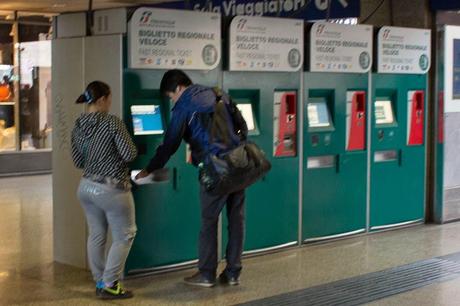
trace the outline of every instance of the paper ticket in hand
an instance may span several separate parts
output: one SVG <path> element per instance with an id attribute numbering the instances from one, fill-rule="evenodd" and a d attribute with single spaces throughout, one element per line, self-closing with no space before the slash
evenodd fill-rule
<path id="1" fill-rule="evenodd" d="M 151 172 L 148 176 L 141 178 L 137 179 L 135 178 L 137 174 L 141 172 L 141 170 L 135 170 L 131 171 L 131 177 L 132 181 L 136 183 L 137 185 L 150 184 L 154 183 L 153 180 L 153 175 Z"/>

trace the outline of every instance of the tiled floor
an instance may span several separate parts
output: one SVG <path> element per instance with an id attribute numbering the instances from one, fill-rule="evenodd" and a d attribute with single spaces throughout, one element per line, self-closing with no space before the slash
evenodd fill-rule
<path id="1" fill-rule="evenodd" d="M 112 303 L 123 305 L 164 305 L 169 304 L 184 305 L 228 305 L 287 292 L 425 259 L 460 251 L 460 222 L 441 226 L 435 225 L 418 226 L 400 230 L 357 237 L 339 241 L 293 249 L 278 253 L 244 260 L 244 269 L 241 285 L 236 287 L 218 287 L 211 289 L 190 288 L 181 282 L 182 278 L 190 274 L 191 270 L 128 280 L 126 286 L 133 289 L 136 295 L 134 299 Z M 90 305 L 106 304 L 94 298 L 94 289 L 88 272 L 52 262 L 52 225 L 51 180 L 50 175 L 0 179 L 0 305 L 20 304 L 41 305 Z M 447 282 L 440 283 L 371 303 L 374 305 L 460 305 L 460 278 Z"/>

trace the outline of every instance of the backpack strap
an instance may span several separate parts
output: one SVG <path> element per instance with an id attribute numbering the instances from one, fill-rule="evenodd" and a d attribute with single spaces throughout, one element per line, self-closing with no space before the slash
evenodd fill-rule
<path id="1" fill-rule="evenodd" d="M 228 146 L 232 145 L 231 144 L 231 138 L 229 126 L 229 119 L 232 120 L 232 116 L 229 111 L 225 103 L 222 98 L 223 93 L 218 87 L 214 87 L 213 90 L 216 96 L 216 103 L 214 106 L 214 111 L 211 118 L 210 131 L 211 142 L 217 139 L 221 142 Z"/>
<path id="2" fill-rule="evenodd" d="M 241 141 L 246 141 L 247 139 L 248 131 L 247 124 L 239 109 L 236 104 L 232 100 L 229 96 L 229 105 L 225 105 L 232 121 L 234 129 L 234 133 L 239 136 Z M 216 96 L 216 103 L 222 100 L 224 94 L 222 90 L 218 87 L 214 87 L 213 90 Z"/>
<path id="3" fill-rule="evenodd" d="M 216 96 L 216 103 L 222 100 L 223 92 L 220 88 L 216 86 L 217 87 L 213 87 L 212 89 Z"/>

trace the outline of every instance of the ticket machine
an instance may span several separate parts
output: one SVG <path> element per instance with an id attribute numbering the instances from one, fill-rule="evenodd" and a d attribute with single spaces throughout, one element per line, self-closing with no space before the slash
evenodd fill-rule
<path id="1" fill-rule="evenodd" d="M 265 178 L 248 188 L 246 192 L 246 236 L 244 249 L 246 253 L 259 252 L 274 248 L 284 247 L 297 244 L 298 196 L 298 168 L 296 123 L 297 96 L 299 85 L 299 75 L 291 73 L 278 73 L 274 74 L 257 72 L 230 72 L 224 71 L 224 88 L 230 95 L 241 111 L 248 125 L 249 139 L 255 141 L 265 152 L 272 164 L 272 169 Z M 223 246 L 226 246 L 226 217 L 223 217 Z M 264 79 L 263 86 L 259 82 L 262 74 Z M 278 88 L 290 88 L 286 90 Z"/>
<path id="2" fill-rule="evenodd" d="M 371 181 L 370 230 L 376 230 L 423 221 L 424 216 L 425 182 L 425 99 L 426 77 L 421 75 L 372 74 L 372 97 L 374 110 L 372 116 Z"/>
<path id="3" fill-rule="evenodd" d="M 198 256 L 197 250 L 200 227 L 199 184 L 197 177 L 197 171 L 187 160 L 187 150 L 184 141 L 178 150 L 167 163 L 169 173 L 168 180 L 135 186 L 133 193 L 136 205 L 136 220 L 138 231 L 126 264 L 126 274 L 145 273 L 174 268 L 195 263 Z M 216 57 L 217 48 L 203 44 L 203 58 L 201 58 L 202 52 L 197 52 L 204 63 L 196 67 L 197 58 L 192 56 L 187 60 L 183 59 L 185 53 L 180 48 L 189 49 L 180 41 L 169 44 L 177 43 L 175 53 L 178 58 L 149 58 L 142 55 L 136 59 L 137 66 L 130 65 L 124 69 L 124 94 L 123 117 L 138 149 L 138 158 L 131 164 L 132 176 L 148 165 L 149 161 L 154 155 L 157 148 L 163 141 L 164 134 L 171 116 L 172 102 L 160 95 L 159 87 L 163 75 L 169 68 L 156 68 L 155 65 L 169 65 L 173 68 L 182 68 L 194 83 L 215 87 L 221 85 L 217 82 L 221 77 L 221 69 Z M 164 11 L 159 12 L 155 9 L 147 8 L 139 8 L 134 14 L 131 20 L 142 29 L 150 20 L 175 19 L 175 31 L 179 31 L 179 20 L 202 20 L 194 26 L 200 26 L 204 22 L 211 22 L 215 27 L 204 27 L 213 31 L 220 25 L 220 16 L 212 14 L 203 14 L 194 12 Z M 130 52 L 144 52 L 145 47 L 135 48 Z M 138 35 L 139 31 L 134 30 L 131 22 L 131 36 Z M 195 70 L 187 69 L 185 65 L 195 63 Z M 220 45 L 220 40 L 212 44 Z M 213 68 L 205 69 L 212 66 L 205 63 L 211 63 Z M 181 64 L 185 67 L 175 67 Z"/>
<path id="4" fill-rule="evenodd" d="M 298 178 L 299 174 L 298 159 L 298 118 L 301 59 L 300 49 L 303 48 L 303 21 L 260 17 L 238 16 L 230 20 L 228 45 L 230 49 L 229 68 L 224 70 L 223 77 L 224 90 L 228 92 L 241 111 L 248 125 L 250 139 L 258 144 L 272 163 L 272 168 L 265 178 L 248 188 L 246 192 L 246 235 L 244 249 L 245 253 L 261 252 L 298 244 Z M 245 45 L 240 42 L 249 40 L 257 44 L 258 50 L 247 50 Z M 226 217 L 223 217 L 223 246 L 226 246 Z M 279 28 L 293 29 L 285 32 L 286 37 L 278 40 Z M 281 41 L 293 43 L 291 46 L 282 45 Z M 253 29 L 264 29 L 261 33 Z M 279 51 L 286 50 L 291 52 Z"/>
<path id="5" fill-rule="evenodd" d="M 310 41 L 309 50 L 310 56 L 304 77 L 302 106 L 304 110 L 303 140 L 302 227 L 302 239 L 305 243 L 357 234 L 366 231 L 367 200 L 367 173 L 368 139 L 368 105 L 369 91 L 368 72 L 370 68 L 372 49 L 372 27 L 365 25 L 352 26 L 318 22 L 306 28 Z"/>
<path id="6" fill-rule="evenodd" d="M 303 104 L 305 116 L 304 132 L 303 195 L 302 220 L 302 238 L 304 242 L 309 242 L 364 232 L 366 227 L 366 196 L 367 142 L 367 74 L 350 74 L 306 72 L 304 84 L 304 100 Z"/>
<path id="7" fill-rule="evenodd" d="M 380 230 L 424 221 L 425 204 L 426 156 L 425 125 L 427 114 L 426 92 L 427 84 L 427 79 L 426 75 L 430 66 L 430 55 L 431 35 L 430 30 L 395 27 L 381 27 L 376 36 L 376 51 L 378 58 L 372 80 L 371 92 L 372 96 L 371 142 L 370 195 L 370 230 Z"/>
<path id="8" fill-rule="evenodd" d="M 186 146 L 184 142 L 177 152 L 166 165 L 169 170 L 169 181 L 136 186 L 133 190 L 136 207 L 136 220 L 139 229 L 128 258 L 126 268 L 128 274 L 142 273 L 170 268 L 195 262 L 197 255 L 198 236 L 200 227 L 199 192 L 199 186 L 196 169 L 190 164 L 186 162 Z M 124 119 L 138 149 L 140 155 L 131 165 L 134 175 L 146 166 L 163 140 L 164 132 L 169 121 L 172 104 L 161 96 L 158 89 L 161 79 L 165 70 L 143 70 L 126 68 L 125 75 Z M 202 73 L 195 71 L 185 71 L 194 82 L 210 86 L 217 86 L 215 81 L 219 72 L 219 70 L 209 72 L 204 78 Z"/>

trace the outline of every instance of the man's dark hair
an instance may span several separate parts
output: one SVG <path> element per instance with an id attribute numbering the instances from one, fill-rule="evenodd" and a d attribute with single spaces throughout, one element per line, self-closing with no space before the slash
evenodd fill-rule
<path id="1" fill-rule="evenodd" d="M 190 78 L 181 70 L 175 69 L 171 70 L 168 70 L 163 76 L 160 86 L 160 93 L 165 96 L 167 92 L 174 92 L 179 85 L 185 86 L 186 87 L 192 84 L 192 82 Z"/>

